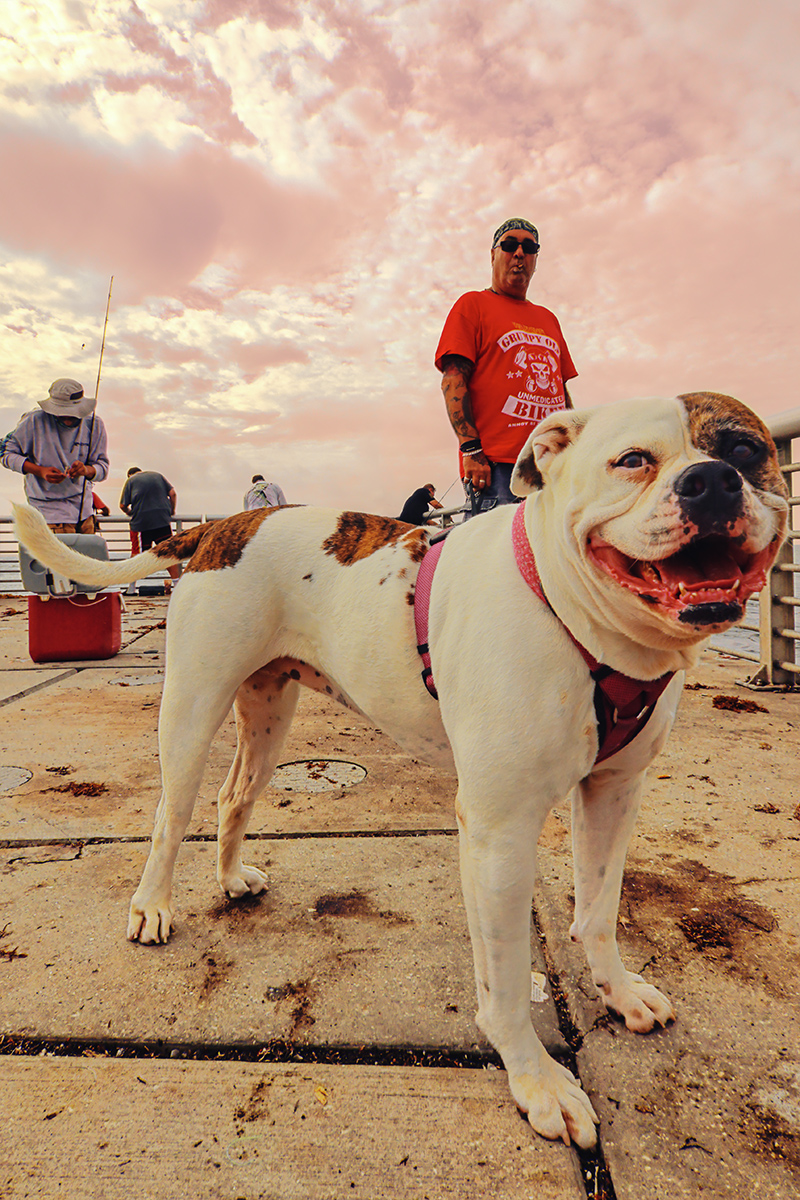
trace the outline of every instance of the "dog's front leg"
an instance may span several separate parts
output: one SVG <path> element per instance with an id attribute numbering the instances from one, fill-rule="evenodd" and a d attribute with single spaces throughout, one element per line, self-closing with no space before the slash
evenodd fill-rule
<path id="1" fill-rule="evenodd" d="M 626 855 L 641 800 L 644 772 L 630 776 L 608 767 L 598 770 L 577 786 L 573 796 L 573 850 L 575 874 L 575 918 L 570 931 L 573 940 L 583 942 L 594 981 L 605 1006 L 623 1016 L 627 1027 L 634 1032 L 648 1033 L 656 1023 L 663 1025 L 675 1017 L 671 1003 L 658 989 L 624 967 L 618 949 L 616 933 L 622 878 Z"/>
<path id="2" fill-rule="evenodd" d="M 597 1118 L 588 1099 L 572 1073 L 549 1057 L 534 1031 L 530 1014 L 530 924 L 538 828 L 520 828 L 520 821 L 508 822 L 507 828 L 480 828 L 477 821 L 464 815 L 469 805 L 458 803 L 462 884 L 472 940 L 478 996 L 477 1024 L 503 1058 L 512 1095 L 534 1129 L 546 1137 L 589 1147 L 595 1143 Z"/>

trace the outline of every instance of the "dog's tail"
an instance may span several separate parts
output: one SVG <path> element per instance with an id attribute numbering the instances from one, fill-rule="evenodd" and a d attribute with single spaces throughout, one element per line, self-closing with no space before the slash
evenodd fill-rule
<path id="1" fill-rule="evenodd" d="M 191 557 L 209 526 L 199 525 L 173 537 L 130 559 L 117 561 L 98 560 L 77 552 L 58 539 L 51 531 L 41 514 L 31 506 L 13 504 L 12 508 L 16 535 L 33 557 L 49 569 L 78 583 L 99 589 L 132 583 L 156 571 L 167 568 Z"/>

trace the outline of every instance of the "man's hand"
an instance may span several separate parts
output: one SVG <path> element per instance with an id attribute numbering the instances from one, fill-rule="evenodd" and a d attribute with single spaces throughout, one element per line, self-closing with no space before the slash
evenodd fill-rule
<path id="1" fill-rule="evenodd" d="M 94 479 L 96 472 L 95 466 L 89 466 L 80 462 L 75 462 L 68 468 L 67 475 L 72 479 L 84 476 L 88 479 Z"/>
<path id="2" fill-rule="evenodd" d="M 59 469 L 54 467 L 46 467 L 26 460 L 23 466 L 23 474 L 33 475 L 37 477 L 41 480 L 48 483 L 61 483 L 66 477 L 65 473 Z"/>
<path id="3" fill-rule="evenodd" d="M 481 450 L 472 455 L 468 454 L 462 454 L 465 481 L 469 483 L 479 492 L 489 485 L 491 481 L 491 468 L 488 461 Z"/>

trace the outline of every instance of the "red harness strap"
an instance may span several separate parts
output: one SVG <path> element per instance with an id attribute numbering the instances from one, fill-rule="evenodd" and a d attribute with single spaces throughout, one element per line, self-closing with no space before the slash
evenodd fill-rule
<path id="1" fill-rule="evenodd" d="M 596 762 L 600 762 L 614 754 L 634 739 L 647 723 L 659 698 L 673 677 L 671 672 L 651 681 L 636 680 L 599 663 L 575 638 L 568 628 L 563 626 L 584 658 L 595 684 L 594 703 L 598 727 L 599 748 Z M 431 696 L 438 698 L 432 674 L 428 638 L 428 617 L 432 580 L 444 543 L 443 538 L 436 541 L 427 552 L 420 566 L 415 589 L 414 609 L 417 649 L 423 661 L 422 678 Z M 524 504 L 519 504 L 512 523 L 512 540 L 516 562 L 525 581 L 542 602 L 549 605 L 541 584 L 533 553 L 524 526 Z"/>

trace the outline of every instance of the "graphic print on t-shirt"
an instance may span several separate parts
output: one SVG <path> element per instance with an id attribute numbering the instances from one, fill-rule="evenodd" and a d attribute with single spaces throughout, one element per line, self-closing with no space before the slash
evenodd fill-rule
<path id="1" fill-rule="evenodd" d="M 536 423 L 562 404 L 560 361 L 560 349 L 557 342 L 543 333 L 514 329 L 499 338 L 497 344 L 501 351 L 506 352 L 519 345 L 507 374 L 510 391 L 502 407 L 503 413 L 519 422 L 525 421 Z"/>

